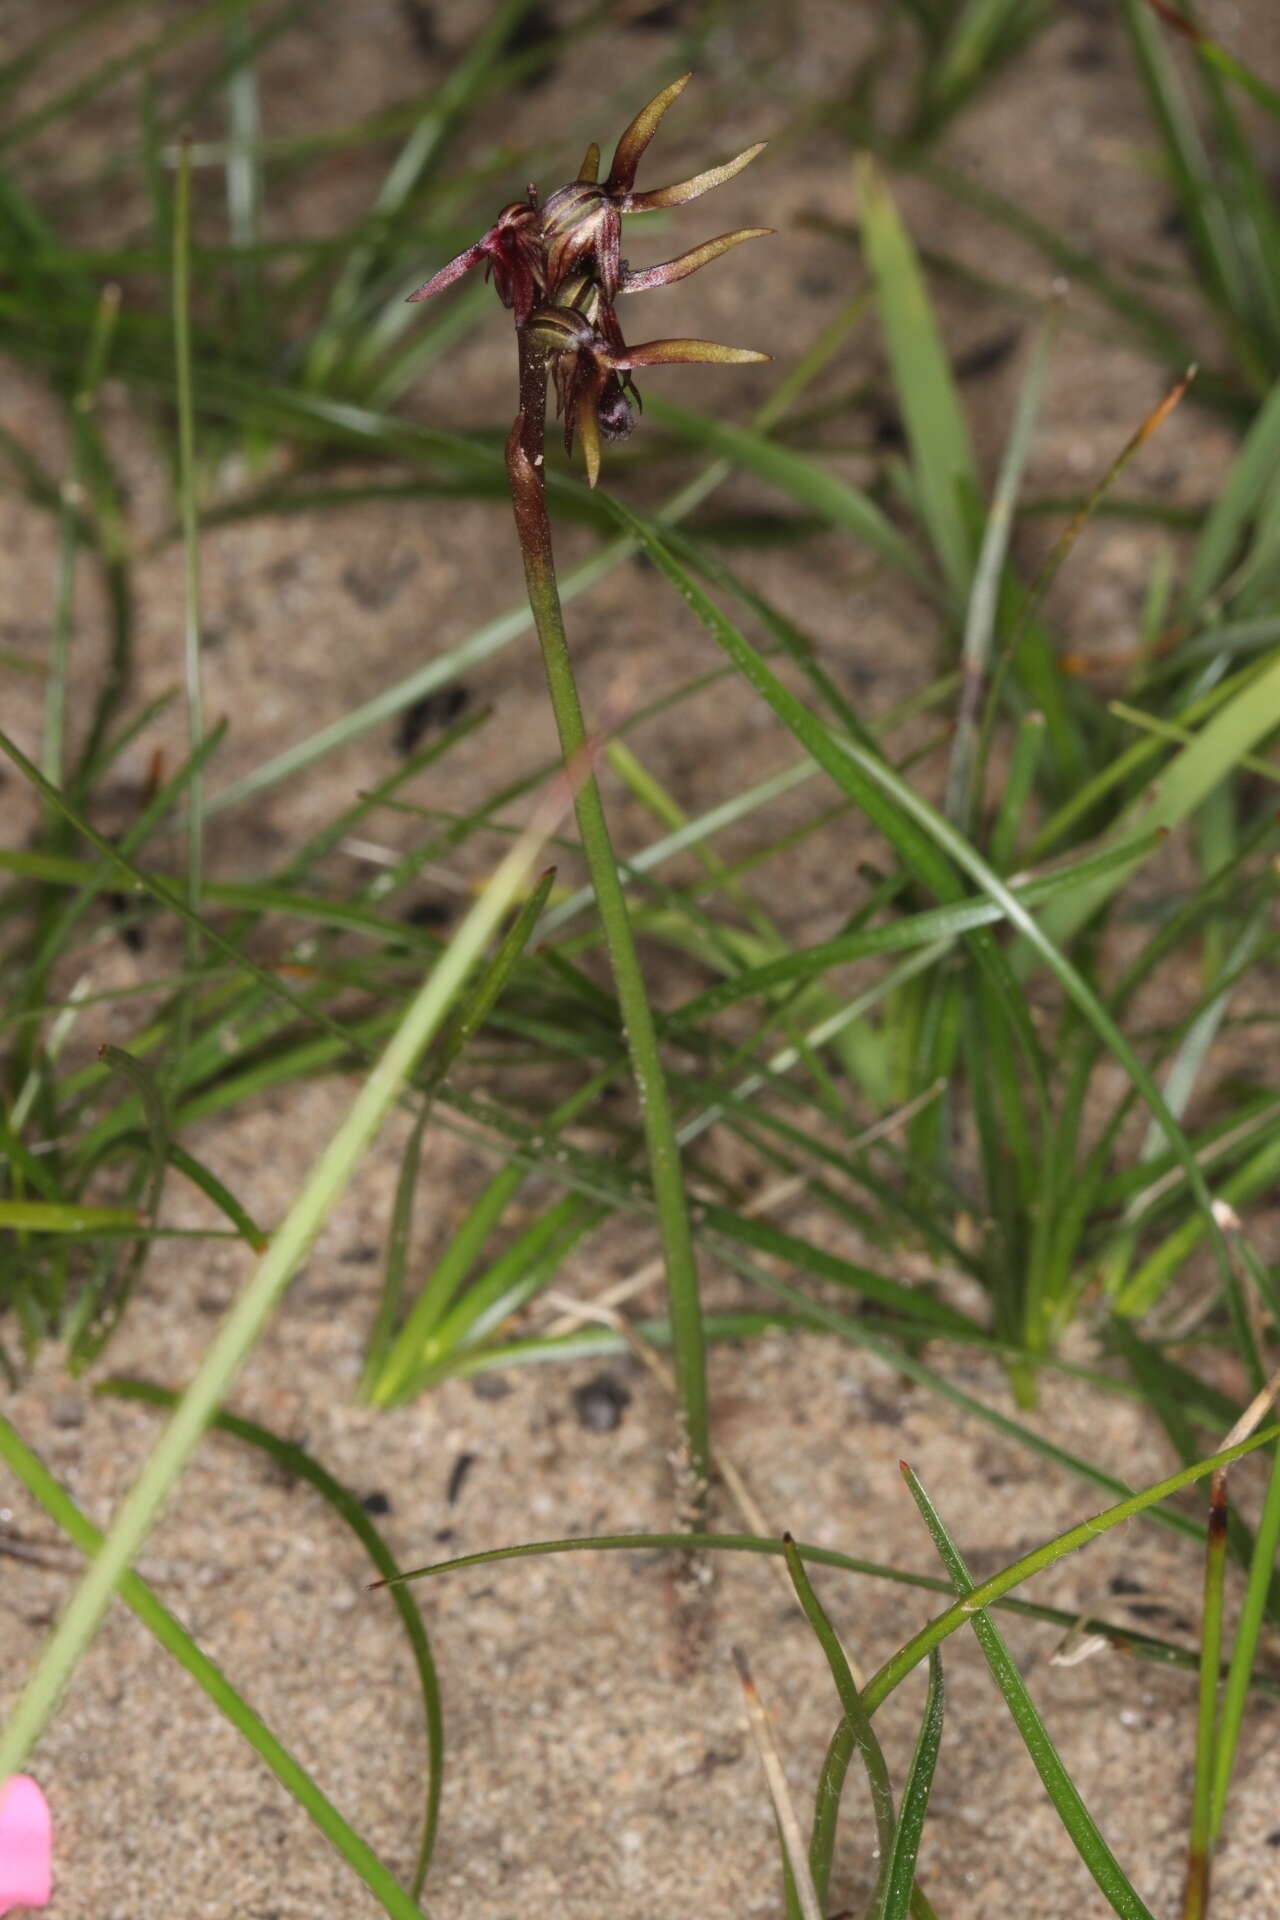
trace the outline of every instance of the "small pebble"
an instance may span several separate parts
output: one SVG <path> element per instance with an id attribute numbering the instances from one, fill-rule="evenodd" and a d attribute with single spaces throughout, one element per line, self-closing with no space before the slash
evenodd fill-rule
<path id="1" fill-rule="evenodd" d="M 630 1391 L 612 1375 L 603 1372 L 573 1391 L 572 1397 L 579 1425 L 586 1431 L 602 1434 L 616 1430 L 631 1399 Z"/>

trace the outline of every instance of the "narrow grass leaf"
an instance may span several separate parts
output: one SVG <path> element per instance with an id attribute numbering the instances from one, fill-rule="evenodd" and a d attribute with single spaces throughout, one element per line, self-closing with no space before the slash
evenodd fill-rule
<path id="1" fill-rule="evenodd" d="M 393 1207 L 384 1264 L 382 1289 L 368 1344 L 360 1391 L 362 1397 L 368 1399 L 385 1362 L 401 1313 L 416 1190 L 421 1170 L 424 1136 L 431 1114 L 430 1100 L 423 1099 L 403 1152 Z"/>
<path id="2" fill-rule="evenodd" d="M 392 1920 L 427 1920 L 415 1899 L 409 1896 L 359 1834 L 352 1829 L 289 1749 L 278 1740 L 215 1663 L 196 1644 L 138 1574 L 126 1570 L 118 1583 L 121 1599 L 171 1657 L 188 1672 L 222 1714 L 244 1738 L 376 1898 Z M 94 1557 L 104 1549 L 104 1535 L 84 1517 L 74 1502 L 0 1412 L 0 1457 L 53 1521 L 81 1552 Z"/>
<path id="3" fill-rule="evenodd" d="M 901 1470 L 975 1633 L 992 1674 L 1065 1830 L 1113 1911 L 1125 1920 L 1153 1920 L 1153 1915 L 1127 1879 L 1084 1804 L 1062 1762 L 997 1627 L 985 1610 L 970 1603 L 975 1589 L 964 1562 L 921 1483 L 904 1461 Z"/>
<path id="4" fill-rule="evenodd" d="M 924 517 L 955 606 L 963 605 L 969 593 L 976 551 L 974 524 L 982 491 L 970 439 L 916 253 L 890 195 L 868 156 L 859 161 L 856 179 L 866 257 L 876 286 L 885 346 L 893 372 L 895 392 L 912 450 L 913 473 Z"/>
<path id="5" fill-rule="evenodd" d="M 345 1525 L 355 1534 L 382 1578 L 392 1578 L 398 1570 L 394 1557 L 362 1502 L 297 1442 L 287 1440 L 255 1422 L 228 1413 L 217 1414 L 210 1427 L 268 1455 L 287 1475 L 306 1481 L 325 1499 Z M 434 1845 L 444 1767 L 444 1724 L 438 1680 L 427 1634 L 419 1609 L 411 1603 L 396 1607 L 408 1641 L 421 1692 L 428 1747 L 428 1788 L 419 1855 L 410 1891 L 415 1901 L 421 1890 Z M 181 1397 L 177 1392 L 143 1380 L 115 1376 L 95 1386 L 95 1394 L 172 1410 Z"/>
<path id="6" fill-rule="evenodd" d="M 924 1713 L 900 1807 L 898 1824 L 883 1880 L 884 1891 L 879 1920 L 904 1920 L 916 1910 L 912 1901 L 915 1870 L 942 1736 L 944 1708 L 944 1689 L 941 1657 L 936 1649 L 929 1655 L 929 1682 Z"/>
<path id="7" fill-rule="evenodd" d="M 1280 1448 L 1275 1454 L 1257 1532 L 1223 1693 L 1217 1730 L 1209 1823 L 1209 1840 L 1214 1842 L 1221 1831 L 1244 1715 L 1268 1605 L 1280 1543 Z"/>
<path id="8" fill-rule="evenodd" d="M 30 1232 L 82 1235 L 114 1229 L 135 1229 L 147 1225 L 146 1217 L 140 1208 L 86 1205 L 78 1203 L 6 1199 L 0 1201 L 0 1229 L 20 1233 Z"/>
<path id="9" fill-rule="evenodd" d="M 1042 327 L 1026 374 L 1021 384 L 1015 413 L 986 521 L 968 595 L 961 649 L 962 683 L 944 802 L 944 813 L 962 832 L 972 832 L 975 778 L 978 772 L 978 720 L 994 644 L 1000 594 L 1024 471 L 1035 428 L 1054 332 L 1052 316 Z"/>
<path id="10" fill-rule="evenodd" d="M 1217 1771 L 1218 1719 L 1227 1537 L 1228 1499 L 1227 1471 L 1224 1466 L 1215 1472 L 1210 1483 L 1209 1521 L 1205 1558 L 1200 1654 L 1201 1660 L 1195 1747 L 1195 1765 L 1182 1920 L 1205 1920 L 1208 1910 L 1213 1837 L 1212 1812 L 1215 1779 Z"/>
<path id="11" fill-rule="evenodd" d="M 892 1791 L 883 1751 L 862 1705 L 861 1698 L 842 1645 L 816 1595 L 792 1536 L 786 1533 L 782 1543 L 787 1570 L 802 1609 L 827 1660 L 844 1717 L 866 1769 L 881 1865 L 877 1884 L 881 1884 L 895 1837 L 896 1823 Z M 826 1778 L 820 1784 L 809 1857 L 814 1882 L 820 1901 L 825 1902 L 830 1876 L 840 1793 Z"/>

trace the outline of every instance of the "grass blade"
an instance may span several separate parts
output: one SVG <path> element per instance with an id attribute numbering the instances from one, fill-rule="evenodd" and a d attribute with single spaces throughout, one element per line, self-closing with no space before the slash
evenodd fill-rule
<path id="1" fill-rule="evenodd" d="M 1213 1831 L 1212 1809 L 1217 1756 L 1217 1724 L 1227 1538 L 1228 1501 L 1227 1470 L 1223 1466 L 1213 1474 L 1210 1485 L 1209 1520 L 1205 1562 L 1201 1641 L 1201 1662 L 1195 1750 L 1195 1771 L 1183 1905 L 1183 1920 L 1204 1920 L 1208 1910 Z"/>
<path id="2" fill-rule="evenodd" d="M 357 1537 L 381 1576 L 391 1579 L 398 1570 L 394 1558 L 362 1502 L 297 1443 L 286 1440 L 257 1423 L 232 1414 L 219 1413 L 210 1427 L 266 1454 L 288 1475 L 306 1481 L 322 1496 Z M 421 1892 L 434 1844 L 443 1778 L 444 1752 L 443 1714 L 435 1665 L 419 1608 L 411 1604 L 397 1607 L 413 1659 L 422 1696 L 428 1748 L 428 1786 L 421 1841 L 410 1892 L 415 1901 Z M 180 1394 L 146 1381 L 118 1377 L 101 1382 L 94 1390 L 99 1395 L 170 1409 L 177 1405 Z"/>
<path id="3" fill-rule="evenodd" d="M 217 1666 L 188 1635 L 177 1620 L 139 1576 L 127 1570 L 119 1580 L 120 1597 L 163 1648 L 183 1667 L 248 1743 L 374 1895 L 392 1920 L 426 1920 L 416 1901 L 408 1896 L 358 1833 L 353 1830 L 290 1751 L 272 1733 Z M 0 1457 L 76 1547 L 89 1557 L 101 1554 L 105 1536 L 84 1517 L 65 1491 L 0 1412 Z"/>
<path id="4" fill-rule="evenodd" d="M 929 1655 L 929 1681 L 925 1710 L 901 1804 L 898 1826 L 884 1877 L 884 1894 L 879 1920 L 905 1920 L 912 1911 L 912 1896 L 915 1870 L 942 1733 L 944 1706 L 944 1691 L 941 1659 L 936 1649 Z"/>
<path id="5" fill-rule="evenodd" d="M 997 1627 L 984 1610 L 973 1605 L 975 1589 L 964 1562 L 921 1483 L 905 1462 L 900 1462 L 902 1473 L 974 1630 L 989 1667 L 1048 1794 L 1072 1842 L 1114 1912 L 1126 1920 L 1153 1920 L 1153 1916 L 1127 1879 L 1079 1795 L 1056 1750 Z"/>
<path id="6" fill-rule="evenodd" d="M 884 338 L 913 459 L 913 472 L 922 512 L 955 606 L 963 605 L 970 590 L 976 550 L 974 527 L 981 497 L 980 481 L 969 435 L 915 251 L 888 192 L 869 158 L 861 158 L 856 177 L 865 253 L 876 286 Z"/>
<path id="7" fill-rule="evenodd" d="M 896 1820 L 887 1765 L 878 1739 L 862 1704 L 860 1693 L 841 1644 L 816 1595 L 792 1536 L 787 1532 L 782 1541 L 786 1567 L 802 1609 L 826 1657 L 852 1743 L 857 1746 L 867 1774 L 881 1865 L 878 1886 L 882 1883 L 895 1838 Z M 825 1903 L 829 1882 L 840 1794 L 824 1776 L 819 1789 L 809 1860 L 819 1900 Z"/>

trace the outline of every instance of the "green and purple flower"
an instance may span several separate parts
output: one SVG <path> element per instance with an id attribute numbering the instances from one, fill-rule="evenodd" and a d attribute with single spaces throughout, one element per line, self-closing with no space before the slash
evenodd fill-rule
<path id="1" fill-rule="evenodd" d="M 490 231 L 436 273 L 410 299 L 427 299 L 482 262 L 492 274 L 499 299 L 514 312 L 515 323 L 547 358 L 555 387 L 568 451 L 579 440 L 591 486 L 598 480 L 601 440 L 621 439 L 631 431 L 640 400 L 629 374 L 635 367 L 679 363 L 738 364 L 768 360 L 767 354 L 696 339 L 662 339 L 628 347 L 614 308 L 619 295 L 649 291 L 674 283 L 745 240 L 766 236 L 772 229 L 750 227 L 721 235 L 661 264 L 636 271 L 621 257 L 622 216 L 681 205 L 734 177 L 763 149 L 761 142 L 722 165 L 668 187 L 636 193 L 634 183 L 638 165 L 661 120 L 691 78 L 688 73 L 664 88 L 635 118 L 617 143 L 608 177 L 599 181 L 600 149 L 591 145 L 575 180 L 555 190 L 541 207 L 531 186 L 528 201 L 508 204 Z"/>

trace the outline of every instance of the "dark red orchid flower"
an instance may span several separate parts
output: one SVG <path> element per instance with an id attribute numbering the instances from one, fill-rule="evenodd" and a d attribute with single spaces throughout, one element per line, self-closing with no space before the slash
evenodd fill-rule
<path id="1" fill-rule="evenodd" d="M 599 473 L 601 439 L 621 439 L 631 431 L 639 398 L 629 374 L 634 367 L 675 363 L 741 364 L 769 359 L 766 354 L 695 339 L 656 340 L 631 348 L 624 339 L 613 304 L 619 295 L 650 291 L 680 280 L 743 241 L 768 235 L 772 229 L 746 228 L 723 234 L 661 264 L 634 271 L 620 255 L 622 215 L 678 206 L 735 177 L 763 148 L 760 142 L 724 164 L 668 187 L 636 193 L 634 185 L 638 165 L 666 112 L 692 77 L 686 73 L 666 87 L 637 114 L 618 142 L 607 178 L 599 181 L 600 147 L 589 147 L 576 179 L 552 193 L 542 208 L 531 186 L 528 202 L 508 205 L 485 236 L 442 268 L 409 298 L 419 302 L 437 293 L 482 261 L 491 270 L 499 297 L 548 358 L 569 450 L 579 440 L 591 486 Z"/>

